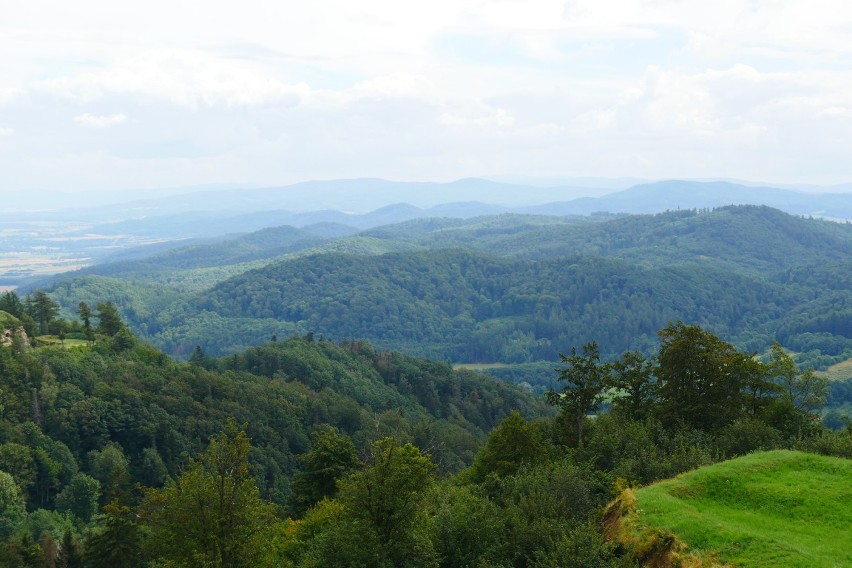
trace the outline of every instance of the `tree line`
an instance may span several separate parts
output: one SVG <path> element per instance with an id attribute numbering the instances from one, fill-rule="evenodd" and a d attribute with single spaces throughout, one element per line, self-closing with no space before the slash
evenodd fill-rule
<path id="1" fill-rule="evenodd" d="M 594 342 L 560 357 L 556 389 L 538 400 L 472 373 L 453 372 L 447 364 L 380 351 L 364 341 L 335 343 L 309 333 L 220 358 L 209 357 L 199 347 L 187 363 L 176 362 L 134 338 L 128 345 L 117 334 L 77 348 L 0 349 L 3 402 L 0 424 L 0 562 L 10 566 L 415 566 L 448 567 L 476 565 L 513 567 L 624 566 L 627 552 L 605 541 L 597 528 L 602 508 L 621 487 L 646 483 L 758 448 L 790 447 L 852 457 L 852 431 L 823 431 L 815 413 L 825 394 L 825 384 L 809 372 L 802 372 L 778 345 L 765 361 L 739 350 L 699 326 L 674 323 L 659 331 L 660 347 L 652 358 L 633 351 L 605 364 Z M 558 413 L 548 413 L 544 397 Z"/>

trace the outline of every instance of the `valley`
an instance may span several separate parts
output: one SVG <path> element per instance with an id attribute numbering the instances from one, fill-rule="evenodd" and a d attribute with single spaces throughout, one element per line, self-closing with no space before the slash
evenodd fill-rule
<path id="1" fill-rule="evenodd" d="M 317 213 L 222 216 L 223 212 L 115 222 L 116 235 L 134 235 L 104 248 L 101 238 L 53 239 L 54 247 L 90 246 L 76 271 L 48 274 L 63 267 L 58 249 L 30 243 L 45 259 L 30 261 L 30 276 L 9 278 L 0 297 L 5 346 L 0 347 L 0 494 L 8 487 L 7 509 L 0 508 L 0 564 L 78 554 L 85 568 L 128 561 L 134 566 L 189 565 L 227 545 L 241 554 L 237 566 L 350 566 L 467 566 L 477 558 L 496 566 L 551 568 L 570 560 L 578 566 L 664 565 L 678 559 L 705 567 L 728 561 L 783 566 L 826 565 L 844 557 L 845 545 L 816 550 L 813 538 L 788 547 L 778 539 L 797 526 L 786 492 L 756 478 L 755 471 L 784 476 L 784 487 L 818 494 L 803 476 L 842 496 L 846 485 L 810 470 L 842 470 L 852 457 L 849 424 L 852 413 L 852 225 L 789 213 L 763 205 L 724 205 L 641 213 L 558 214 L 560 207 L 520 210 L 469 203 L 422 208 L 396 205 L 366 214 Z M 230 528 L 209 542 L 213 525 L 194 525 L 216 501 L 215 485 L 235 488 L 241 503 L 229 514 L 254 536 Z M 744 533 L 742 513 L 704 490 L 734 480 L 747 499 L 769 504 L 765 515 L 747 520 L 761 529 Z M 846 520 L 825 517 L 825 532 Z M 800 506 L 831 509 L 820 499 Z"/>

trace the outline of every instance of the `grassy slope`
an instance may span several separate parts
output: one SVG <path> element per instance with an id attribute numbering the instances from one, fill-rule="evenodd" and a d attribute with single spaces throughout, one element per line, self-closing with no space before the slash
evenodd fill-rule
<path id="1" fill-rule="evenodd" d="M 737 565 L 753 567 L 827 567 L 852 565 L 852 464 L 851 460 L 787 451 L 772 451 L 759 453 L 699 469 L 637 491 L 640 525 L 670 530 L 689 546 L 689 551 L 717 551 L 721 560 Z"/>
<path id="2" fill-rule="evenodd" d="M 829 367 L 826 371 L 819 373 L 830 380 L 843 380 L 852 379 L 852 359 L 846 360 Z"/>

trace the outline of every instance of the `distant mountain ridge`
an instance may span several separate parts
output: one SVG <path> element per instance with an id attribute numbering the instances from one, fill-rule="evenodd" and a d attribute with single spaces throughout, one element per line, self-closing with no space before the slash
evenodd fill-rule
<path id="1" fill-rule="evenodd" d="M 552 359 L 558 351 L 596 338 L 606 354 L 633 348 L 650 349 L 657 329 L 679 319 L 703 325 L 748 349 L 765 349 L 774 339 L 820 363 L 852 349 L 852 294 L 842 278 L 852 257 L 852 225 L 792 216 L 768 207 L 734 206 L 710 210 L 682 210 L 650 215 L 541 216 L 506 214 L 468 219 L 433 218 L 412 220 L 331 239 L 298 228 L 284 227 L 158 253 L 150 258 L 93 267 L 57 283 L 49 289 L 61 304 L 72 311 L 79 301 L 113 300 L 145 336 L 176 355 L 186 355 L 197 344 L 210 353 L 230 353 L 270 337 L 312 331 L 341 339 L 363 336 L 379 345 L 429 356 L 471 362 L 517 362 Z"/>
<path id="2" fill-rule="evenodd" d="M 362 230 L 420 218 L 441 217 L 468 218 L 505 213 L 544 215 L 586 215 L 603 212 L 629 214 L 659 213 L 667 210 L 715 208 L 730 205 L 766 205 L 790 214 L 823 217 L 838 220 L 852 219 L 852 193 L 811 194 L 765 187 L 752 187 L 725 182 L 700 182 L 668 181 L 639 185 L 599 197 L 586 197 L 565 201 L 553 201 L 537 205 L 500 205 L 499 200 L 510 190 L 515 201 L 528 189 L 531 202 L 543 198 L 539 190 L 558 195 L 560 188 L 527 188 L 478 180 L 456 181 L 458 192 L 452 184 L 422 184 L 411 187 L 421 190 L 441 188 L 442 196 L 450 187 L 446 202 L 426 207 L 406 202 L 395 202 L 364 213 L 354 213 L 339 209 L 321 209 L 299 212 L 277 207 L 286 204 L 286 199 L 275 191 L 294 190 L 290 188 L 215 192 L 226 196 L 229 207 L 160 216 L 145 216 L 114 223 L 100 224 L 89 230 L 95 233 L 125 232 L 153 237 L 179 238 L 212 236 L 222 233 L 225 226 L 232 232 L 246 232 L 272 226 L 288 225 L 299 227 L 320 223 L 334 223 Z M 335 191 L 353 191 L 352 196 L 360 196 L 365 189 L 378 188 L 385 192 L 393 183 L 370 180 L 365 187 L 346 180 L 335 184 L 328 182 Z M 184 207 L 190 207 L 199 195 L 191 194 L 181 197 L 188 200 Z M 479 199 L 461 200 L 470 194 L 471 187 Z M 206 195 L 207 202 L 215 203 L 215 195 Z M 482 194 L 481 189 L 494 194 Z"/>

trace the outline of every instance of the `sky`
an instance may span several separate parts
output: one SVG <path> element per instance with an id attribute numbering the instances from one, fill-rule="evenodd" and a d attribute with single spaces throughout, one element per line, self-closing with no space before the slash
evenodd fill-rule
<path id="1" fill-rule="evenodd" d="M 835 184 L 852 181 L 852 7 L 846 0 L 604 0 L 534 1 L 264 0 L 151 0 L 129 3 L 106 0 L 9 0 L 0 9 L 0 193 L 42 190 L 73 192 L 192 186 L 206 184 L 278 185 L 313 179 L 373 177 L 411 181 L 448 181 L 465 177 L 511 174 L 548 177 L 733 178 L 776 183 Z"/>

